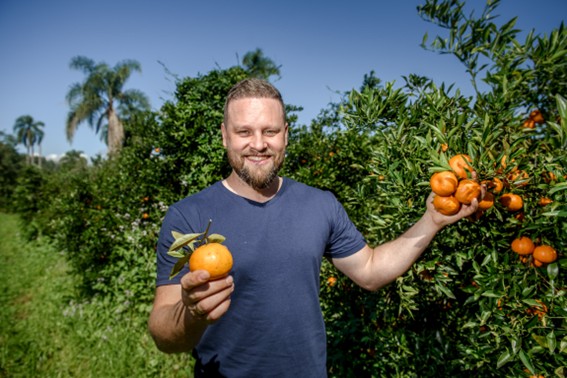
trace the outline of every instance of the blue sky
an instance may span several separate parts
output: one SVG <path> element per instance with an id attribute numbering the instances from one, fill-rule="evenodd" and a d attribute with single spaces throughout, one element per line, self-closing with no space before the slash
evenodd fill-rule
<path id="1" fill-rule="evenodd" d="M 466 93 L 471 94 L 469 80 L 462 66 L 451 56 L 443 56 L 424 50 L 419 46 L 426 31 L 431 38 L 441 31 L 418 17 L 416 7 L 426 0 L 380 1 L 300 1 L 292 0 L 275 2 L 244 0 L 239 1 L 147 0 L 104 0 L 92 1 L 70 0 L 0 0 L 0 130 L 11 134 L 16 117 L 28 114 L 46 124 L 42 151 L 44 155 L 60 155 L 72 149 L 82 151 L 90 156 L 106 152 L 106 146 L 87 124 L 81 124 L 72 143 L 67 142 L 65 135 L 65 121 L 68 110 L 65 97 L 70 85 L 83 79 L 83 73 L 69 69 L 70 58 L 82 54 L 98 62 L 104 61 L 112 66 L 123 59 L 135 59 L 142 65 L 142 73 L 134 73 L 125 88 L 137 88 L 148 95 L 153 109 L 158 110 L 165 100 L 171 99 L 175 86 L 164 67 L 181 78 L 207 72 L 216 67 L 227 68 L 235 65 L 246 52 L 260 48 L 281 67 L 282 78 L 275 82 L 287 103 L 304 106 L 299 122 L 308 124 L 329 102 L 339 100 L 336 91 L 343 92 L 360 86 L 363 76 L 373 70 L 382 81 L 402 82 L 402 76 L 413 73 L 430 77 L 438 83 L 454 83 Z M 518 16 L 517 27 L 525 31 L 535 29 L 537 33 L 547 34 L 567 18 L 567 0 L 503 0 L 497 12 L 501 23 Z M 485 1 L 469 0 L 468 4 L 478 6 L 477 15 Z"/>

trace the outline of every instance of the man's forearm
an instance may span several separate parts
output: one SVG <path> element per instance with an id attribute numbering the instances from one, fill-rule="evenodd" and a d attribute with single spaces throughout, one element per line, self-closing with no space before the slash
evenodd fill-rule
<path id="1" fill-rule="evenodd" d="M 189 352 L 197 345 L 207 326 L 207 322 L 204 320 L 191 319 L 190 315 L 181 301 L 172 305 L 165 305 L 153 310 L 148 323 L 149 330 L 155 342 L 158 349 L 166 353 L 174 353 Z"/>

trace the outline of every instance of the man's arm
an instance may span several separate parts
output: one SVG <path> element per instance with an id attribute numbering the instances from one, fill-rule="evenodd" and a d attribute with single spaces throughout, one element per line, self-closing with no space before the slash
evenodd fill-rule
<path id="1" fill-rule="evenodd" d="M 165 285 L 157 288 L 153 306 L 148 323 L 149 330 L 158 348 L 162 351 L 168 353 L 188 352 L 197 345 L 208 325 L 213 323 L 226 313 L 230 304 L 230 296 L 234 289 L 233 280 L 231 276 L 217 280 L 208 282 L 209 274 L 204 271 L 195 271 L 182 277 L 180 285 Z"/>
<path id="2" fill-rule="evenodd" d="M 377 290 L 391 282 L 406 272 L 427 247 L 438 231 L 442 228 L 474 213 L 478 207 L 478 202 L 476 198 L 471 205 L 463 205 L 459 213 L 452 216 L 445 216 L 436 211 L 432 205 L 433 193 L 427 198 L 427 210 L 418 222 L 396 239 L 373 248 L 366 246 L 360 251 L 348 257 L 332 259 L 333 264 L 342 272 L 360 286 L 371 291 Z"/>

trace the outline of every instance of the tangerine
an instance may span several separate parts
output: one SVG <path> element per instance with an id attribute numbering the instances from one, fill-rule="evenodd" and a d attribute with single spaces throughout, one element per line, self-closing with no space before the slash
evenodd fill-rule
<path id="1" fill-rule="evenodd" d="M 461 203 L 453 196 L 443 196 L 435 195 L 433 200 L 433 204 L 436 210 L 444 215 L 454 215 L 459 211 L 461 207 Z"/>
<path id="2" fill-rule="evenodd" d="M 525 128 L 529 128 L 531 129 L 535 128 L 535 126 L 536 122 L 533 119 L 529 118 L 530 119 L 526 119 L 523 123 L 523 127 Z"/>
<path id="3" fill-rule="evenodd" d="M 455 173 L 458 178 L 463 179 L 469 178 L 467 172 L 471 173 L 475 170 L 466 162 L 472 163 L 472 160 L 469 155 L 463 154 L 459 154 L 454 156 L 449 160 L 449 164 Z"/>
<path id="4" fill-rule="evenodd" d="M 481 192 L 481 188 L 479 184 L 475 181 L 470 179 L 464 179 L 459 182 L 459 184 L 455 193 L 455 198 L 463 204 L 469 205 L 474 198 L 480 199 Z"/>
<path id="5" fill-rule="evenodd" d="M 490 208 L 494 205 L 494 195 L 490 192 L 486 192 L 485 195 L 479 203 L 479 209 L 484 210 L 486 210 Z"/>
<path id="6" fill-rule="evenodd" d="M 227 247 L 219 243 L 214 242 L 205 244 L 197 248 L 191 255 L 189 262 L 189 267 L 191 271 L 202 270 L 207 270 L 210 274 L 210 279 L 213 280 L 227 276 L 233 265 L 233 259 L 231 254 Z"/>
<path id="7" fill-rule="evenodd" d="M 533 258 L 543 263 L 551 263 L 557 260 L 557 254 L 556 250 L 552 247 L 548 245 L 540 245 L 535 248 L 533 252 Z"/>
<path id="8" fill-rule="evenodd" d="M 525 236 L 520 236 L 522 237 L 517 238 L 512 241 L 511 246 L 512 251 L 513 251 L 519 255 L 528 255 L 533 253 L 534 251 L 535 246 L 533 242 L 529 237 Z"/>
<path id="9" fill-rule="evenodd" d="M 545 206 L 552 203 L 554 201 L 549 198 L 545 197 L 541 197 L 538 202 L 538 205 L 541 206 Z"/>
<path id="10" fill-rule="evenodd" d="M 520 210 L 523 206 L 523 201 L 522 197 L 516 194 L 510 193 L 505 193 L 507 194 L 503 194 L 499 199 L 499 202 L 509 211 L 516 211 Z"/>
<path id="11" fill-rule="evenodd" d="M 540 110 L 536 109 L 530 113 L 529 118 L 538 124 L 543 124 L 545 121 L 543 116 Z"/>
<path id="12" fill-rule="evenodd" d="M 437 172 L 432 175 L 430 179 L 430 185 L 434 193 L 440 196 L 447 196 L 451 195 L 456 191 L 458 184 L 458 179 L 452 171 L 443 171 L 441 172 Z"/>

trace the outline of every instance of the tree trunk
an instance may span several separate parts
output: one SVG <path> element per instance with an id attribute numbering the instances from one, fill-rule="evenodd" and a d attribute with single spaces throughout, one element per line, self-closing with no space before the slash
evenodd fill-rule
<path id="1" fill-rule="evenodd" d="M 107 140 L 109 155 L 110 156 L 116 155 L 119 151 L 122 145 L 124 137 L 124 129 L 122 124 L 118 117 L 113 109 L 110 109 L 108 115 L 108 127 Z"/>

